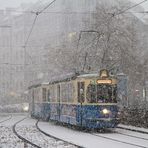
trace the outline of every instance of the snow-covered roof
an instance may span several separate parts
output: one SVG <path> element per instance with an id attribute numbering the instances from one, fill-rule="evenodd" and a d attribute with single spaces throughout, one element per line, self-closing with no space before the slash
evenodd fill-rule
<path id="1" fill-rule="evenodd" d="M 48 82 L 45 82 L 41 83 L 41 85 L 48 85 L 50 83 Z"/>
<path id="2" fill-rule="evenodd" d="M 75 79 L 77 75 L 78 74 L 72 73 L 68 73 L 70 74 L 64 74 L 51 78 L 52 79 L 48 82 L 51 83 L 56 83 L 64 81 L 68 81 L 72 79 Z"/>
<path id="3" fill-rule="evenodd" d="M 98 77 L 100 75 L 97 73 L 92 73 L 90 74 L 83 74 L 76 77 L 79 78 L 87 78 L 94 77 Z"/>
<path id="4" fill-rule="evenodd" d="M 82 74 L 68 73 L 70 74 L 62 74 L 62 75 L 51 78 L 50 81 L 46 81 L 39 84 L 35 84 L 29 87 L 29 89 L 33 87 L 37 87 L 42 85 L 46 85 L 55 83 L 59 83 L 60 82 L 72 80 L 78 78 L 86 78 L 97 77 L 100 75 L 98 73 L 94 73 Z"/>

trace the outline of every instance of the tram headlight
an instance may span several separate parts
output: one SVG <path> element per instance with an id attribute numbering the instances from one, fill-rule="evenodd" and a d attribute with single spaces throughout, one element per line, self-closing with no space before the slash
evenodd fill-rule
<path id="1" fill-rule="evenodd" d="M 28 111 L 29 110 L 29 106 L 24 106 L 23 109 L 24 111 Z"/>
<path id="2" fill-rule="evenodd" d="M 109 114 L 111 112 L 105 108 L 105 109 L 102 110 L 103 114 Z"/>
<path id="3" fill-rule="evenodd" d="M 23 111 L 27 112 L 28 110 L 29 112 L 29 104 L 27 103 L 23 103 Z"/>

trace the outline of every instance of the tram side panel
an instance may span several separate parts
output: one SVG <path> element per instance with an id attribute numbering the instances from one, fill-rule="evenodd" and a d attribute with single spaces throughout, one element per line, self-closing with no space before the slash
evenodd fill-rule
<path id="1" fill-rule="evenodd" d="M 40 112 L 40 104 L 39 106 L 40 102 L 39 104 L 40 100 L 39 102 L 40 99 L 38 98 L 41 98 L 41 88 L 39 87 L 32 87 L 31 89 L 31 93 L 32 97 L 30 98 L 32 98 L 31 107 L 32 105 L 31 110 L 31 115 L 34 117 L 39 118 Z"/>
<path id="2" fill-rule="evenodd" d="M 50 107 L 49 98 L 50 100 L 49 95 L 50 95 L 49 86 L 44 87 L 46 86 L 42 87 L 42 101 L 40 105 L 40 118 L 46 121 L 48 121 L 50 117 Z"/>
<path id="3" fill-rule="evenodd" d="M 50 102 L 51 106 L 50 118 L 51 120 L 55 120 L 60 122 L 69 124 L 76 125 L 76 111 L 75 94 L 75 87 L 73 82 L 69 81 L 68 82 L 64 82 L 56 84 L 56 87 L 54 88 L 55 92 L 55 98 L 54 103 Z"/>
<path id="4" fill-rule="evenodd" d="M 46 87 L 40 86 L 38 87 L 32 88 L 32 108 L 31 115 L 36 118 L 41 118 L 39 119 L 47 120 L 49 119 L 50 111 L 50 105 L 47 101 L 48 92 L 48 88 Z"/>
<path id="5" fill-rule="evenodd" d="M 53 120 L 58 120 L 59 116 L 59 113 L 58 115 L 59 111 L 58 112 L 59 108 L 57 100 L 57 94 L 58 96 L 57 91 L 57 85 L 55 84 L 50 84 L 49 86 L 48 101 L 50 105 L 50 113 L 49 117 L 51 117 L 48 119 Z"/>
<path id="6" fill-rule="evenodd" d="M 60 121 L 68 124 L 75 125 L 76 125 L 76 107 L 75 94 L 76 90 L 75 85 L 75 81 L 70 81 L 66 82 L 62 84 L 61 85 L 61 110 Z"/>

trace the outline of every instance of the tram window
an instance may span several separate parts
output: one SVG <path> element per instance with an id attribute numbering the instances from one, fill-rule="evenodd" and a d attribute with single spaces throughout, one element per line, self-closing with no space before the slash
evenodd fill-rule
<path id="1" fill-rule="evenodd" d="M 96 101 L 96 97 L 97 93 L 96 89 L 97 89 L 96 85 L 94 85 L 90 84 L 87 89 L 87 92 L 86 97 L 88 102 L 91 103 L 95 103 Z"/>
<path id="2" fill-rule="evenodd" d="M 67 100 L 68 94 L 67 96 L 68 91 L 67 84 L 65 83 L 63 84 L 61 84 L 61 101 L 63 102 L 67 102 Z"/>
<path id="3" fill-rule="evenodd" d="M 48 102 L 50 102 L 50 90 L 48 90 Z"/>
<path id="4" fill-rule="evenodd" d="M 96 103 L 101 102 L 99 103 L 104 102 L 104 103 L 111 102 L 116 102 L 116 87 L 110 86 L 112 85 L 106 85 L 108 84 L 104 85 L 96 85 L 90 84 L 87 89 L 86 97 L 88 102 L 91 103 Z"/>
<path id="5" fill-rule="evenodd" d="M 56 86 L 53 86 L 53 84 L 50 88 L 50 100 L 51 102 L 55 102 L 56 100 L 56 94 L 55 96 L 56 90 Z M 49 100 L 49 97 L 48 98 Z"/>
<path id="6" fill-rule="evenodd" d="M 68 102 L 73 102 L 73 88 L 74 90 L 72 83 L 68 83 Z"/>
<path id="7" fill-rule="evenodd" d="M 61 89 L 60 85 L 57 85 L 57 98 L 58 102 L 60 102 L 61 94 Z"/>
<path id="8" fill-rule="evenodd" d="M 117 87 L 113 87 L 112 93 L 113 91 L 112 95 L 113 93 L 112 98 L 113 102 L 117 103 Z"/>
<path id="9" fill-rule="evenodd" d="M 83 82 L 78 82 L 78 102 L 82 102 L 80 103 L 84 102 L 84 98 L 85 90 L 85 83 Z"/>
<path id="10" fill-rule="evenodd" d="M 42 93 L 43 101 L 46 101 L 46 88 L 42 88 Z"/>

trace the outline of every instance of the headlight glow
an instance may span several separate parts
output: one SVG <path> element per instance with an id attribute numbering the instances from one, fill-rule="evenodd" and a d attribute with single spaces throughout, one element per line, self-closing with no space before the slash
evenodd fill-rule
<path id="1" fill-rule="evenodd" d="M 24 111 L 28 111 L 29 110 L 29 106 L 25 106 L 23 109 Z"/>
<path id="2" fill-rule="evenodd" d="M 106 109 L 104 109 L 102 110 L 103 114 L 109 114 L 110 111 Z"/>

